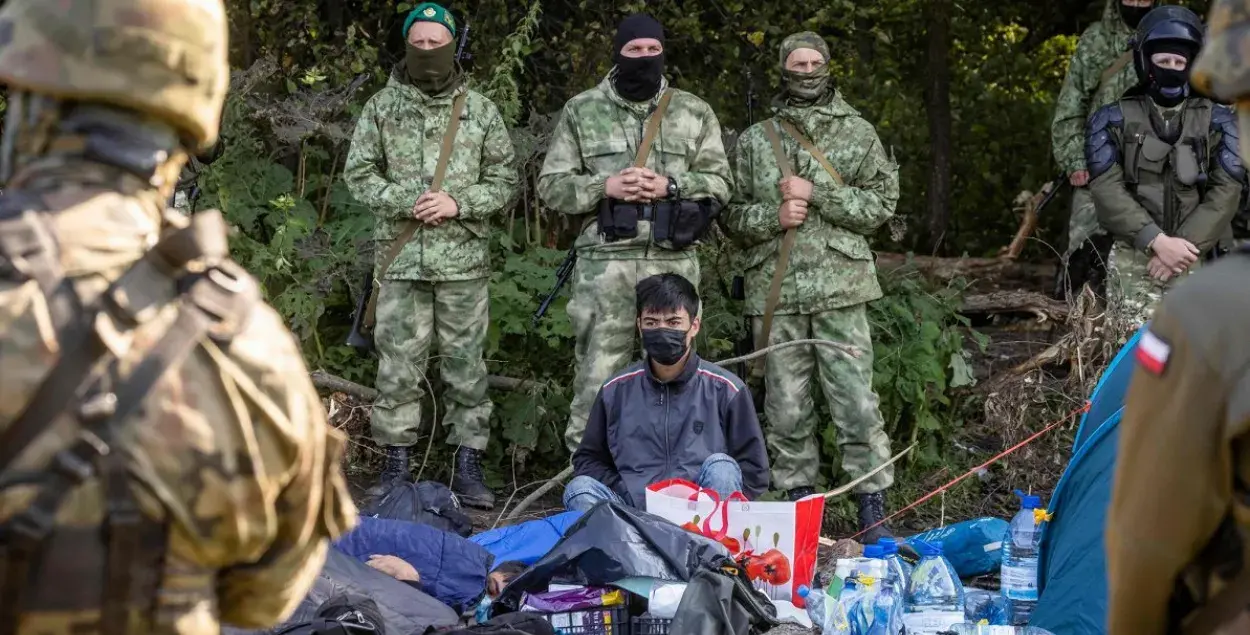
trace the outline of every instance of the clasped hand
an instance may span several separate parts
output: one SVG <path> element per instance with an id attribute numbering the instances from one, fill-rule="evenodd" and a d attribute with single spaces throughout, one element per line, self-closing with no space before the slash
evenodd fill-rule
<path id="1" fill-rule="evenodd" d="M 1154 254 L 1147 266 L 1147 271 L 1151 277 L 1161 282 L 1166 282 L 1173 277 L 1182 273 L 1190 266 L 1196 263 L 1200 252 L 1198 248 L 1189 241 L 1183 238 L 1160 235 L 1152 243 L 1151 248 Z"/>
<path id="2" fill-rule="evenodd" d="M 457 217 L 459 213 L 458 205 L 452 197 L 444 192 L 434 192 L 426 191 L 416 201 L 411 214 L 415 220 L 420 221 L 432 226 L 438 226 L 445 220 Z"/>
<path id="3" fill-rule="evenodd" d="M 813 184 L 805 179 L 795 176 L 783 177 L 778 183 L 783 200 L 778 212 L 780 225 L 784 229 L 789 229 L 797 227 L 805 221 L 813 191 Z"/>
<path id="4" fill-rule="evenodd" d="M 649 203 L 666 198 L 669 181 L 667 177 L 658 174 L 647 168 L 630 167 L 623 170 L 617 174 L 608 178 L 605 184 L 605 193 L 609 198 L 631 202 Z"/>

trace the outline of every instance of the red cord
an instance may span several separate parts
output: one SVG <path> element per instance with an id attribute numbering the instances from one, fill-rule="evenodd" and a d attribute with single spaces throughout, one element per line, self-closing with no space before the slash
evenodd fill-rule
<path id="1" fill-rule="evenodd" d="M 952 487 L 967 478 L 1027 445 L 1051 430 L 1070 421 L 1076 416 L 1086 412 L 1090 409 L 1090 403 L 1086 402 L 1083 406 L 1073 411 L 1064 417 L 1050 424 L 1041 430 L 1012 447 L 1007 449 L 980 465 L 931 492 L 884 519 L 852 536 L 851 540 L 857 538 L 871 530 L 915 508 L 928 500 Z"/>

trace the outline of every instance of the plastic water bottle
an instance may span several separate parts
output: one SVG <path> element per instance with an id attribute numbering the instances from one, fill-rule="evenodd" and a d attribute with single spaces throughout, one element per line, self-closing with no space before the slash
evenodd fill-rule
<path id="1" fill-rule="evenodd" d="M 952 626 L 945 632 L 951 635 L 1055 635 L 1044 629 L 1030 626 L 986 625 L 982 624 L 963 623 Z"/>
<path id="2" fill-rule="evenodd" d="M 859 623 L 861 627 L 860 632 L 866 635 L 899 635 L 903 627 L 903 599 L 897 591 L 897 586 L 893 580 L 887 578 L 881 581 L 881 588 L 872 596 L 870 601 L 860 601 L 860 613 L 863 617 Z"/>
<path id="3" fill-rule="evenodd" d="M 899 552 L 899 547 L 895 538 L 891 537 L 884 537 L 879 540 L 878 544 L 884 549 L 885 559 L 891 568 L 899 574 L 900 584 L 896 589 L 900 595 L 905 594 L 907 584 L 914 567 L 902 557 Z"/>
<path id="4" fill-rule="evenodd" d="M 1011 625 L 1007 613 L 1007 604 L 1005 599 L 1000 593 L 979 589 L 965 589 L 965 620 L 969 623 L 976 624 L 984 622 L 990 625 Z"/>
<path id="5" fill-rule="evenodd" d="M 814 626 L 818 626 L 823 624 L 825 619 L 825 600 L 830 599 L 824 592 L 816 591 L 805 585 L 801 585 L 798 590 L 799 597 L 803 599 L 805 603 L 805 609 Z"/>
<path id="6" fill-rule="evenodd" d="M 909 635 L 934 635 L 964 621 L 964 592 L 961 581 L 951 564 L 942 555 L 941 544 L 918 542 L 916 546 L 921 558 L 913 570 L 906 596 L 904 622 Z"/>
<path id="7" fill-rule="evenodd" d="M 1008 615 L 1012 624 L 1020 625 L 1028 623 L 1029 618 L 1037 603 L 1038 597 L 1038 556 L 1041 533 L 1040 522 L 1045 513 L 1041 508 L 1040 497 L 1025 494 L 1017 489 L 1016 493 L 1021 499 L 1021 509 L 1013 518 L 1008 531 L 1003 540 L 1003 552 L 1000 574 L 1002 595 L 1007 601 Z"/>

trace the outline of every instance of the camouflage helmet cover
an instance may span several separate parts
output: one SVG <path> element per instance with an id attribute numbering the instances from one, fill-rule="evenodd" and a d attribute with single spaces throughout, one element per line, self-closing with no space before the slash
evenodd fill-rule
<path id="1" fill-rule="evenodd" d="M 200 150 L 211 146 L 218 137 L 223 104 L 229 80 L 227 52 L 227 25 L 223 0 L 8 0 L 0 11 L 0 81 L 14 89 L 70 101 L 100 102 L 142 112 L 172 125 Z"/>

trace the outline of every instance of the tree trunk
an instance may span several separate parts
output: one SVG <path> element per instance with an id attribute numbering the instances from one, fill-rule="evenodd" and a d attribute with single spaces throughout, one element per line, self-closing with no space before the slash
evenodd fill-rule
<path id="1" fill-rule="evenodd" d="M 953 9 L 951 0 L 931 0 L 928 4 L 928 61 L 927 68 L 928 84 L 926 90 L 931 166 L 927 191 L 928 249 L 935 254 L 939 251 L 949 225 L 952 172 L 951 160 L 952 146 L 952 121 L 949 62 L 951 16 Z"/>

